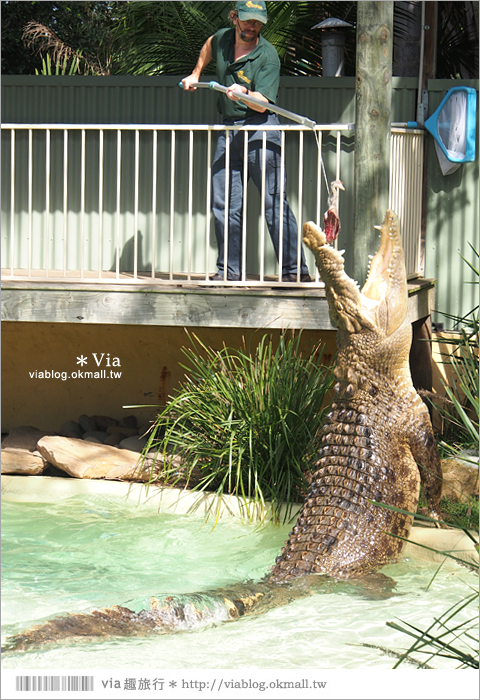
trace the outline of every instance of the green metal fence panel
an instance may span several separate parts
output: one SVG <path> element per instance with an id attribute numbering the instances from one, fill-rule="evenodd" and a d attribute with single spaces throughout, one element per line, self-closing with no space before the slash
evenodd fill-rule
<path id="1" fill-rule="evenodd" d="M 182 76 L 135 77 L 131 76 L 2 76 L 2 123 L 143 123 L 160 124 L 217 123 L 219 116 L 216 108 L 217 94 L 206 89 L 187 94 L 177 86 Z M 355 79 L 351 77 L 335 78 L 309 78 L 281 77 L 278 104 L 287 109 L 308 117 L 320 124 L 354 122 L 355 94 Z M 411 78 L 393 78 L 392 121 L 415 120 L 417 81 Z M 208 81 L 216 76 L 203 75 L 202 80 Z"/>
<path id="2" fill-rule="evenodd" d="M 475 162 L 465 163 L 453 174 L 444 176 L 440 168 L 434 146 L 433 137 L 426 135 L 427 157 L 427 204 L 426 217 L 425 276 L 437 279 L 434 320 L 444 323 L 446 329 L 452 329 L 453 323 L 449 316 L 463 316 L 478 305 L 478 278 L 463 260 L 462 256 L 478 268 L 478 260 L 471 248 L 470 243 L 479 251 L 479 172 L 478 149 L 478 121 L 477 123 L 477 154 Z M 447 80 L 430 80 L 428 84 L 429 100 L 429 115 L 433 113 L 451 87 L 462 85 L 478 88 L 478 80 L 451 81 Z"/>

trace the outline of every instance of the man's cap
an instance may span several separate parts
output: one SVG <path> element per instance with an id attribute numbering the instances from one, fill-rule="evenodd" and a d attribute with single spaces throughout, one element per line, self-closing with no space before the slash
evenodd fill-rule
<path id="1" fill-rule="evenodd" d="M 237 2 L 235 8 L 238 12 L 238 16 L 241 21 L 256 20 L 264 24 L 267 22 L 267 11 L 265 2 L 258 0 L 243 0 Z"/>

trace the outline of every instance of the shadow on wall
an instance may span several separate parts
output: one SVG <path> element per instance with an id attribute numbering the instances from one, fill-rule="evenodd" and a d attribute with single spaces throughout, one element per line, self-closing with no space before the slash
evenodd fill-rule
<path id="1" fill-rule="evenodd" d="M 135 269 L 135 252 L 136 254 L 136 270 L 140 272 L 151 272 L 152 266 L 151 262 L 147 263 L 143 262 L 143 235 L 140 229 L 137 233 L 137 237 L 133 236 L 126 241 L 119 256 L 118 267 L 120 273 L 125 272 L 133 273 Z M 113 262 L 109 270 L 116 273 L 117 265 L 116 256 L 114 256 Z"/>

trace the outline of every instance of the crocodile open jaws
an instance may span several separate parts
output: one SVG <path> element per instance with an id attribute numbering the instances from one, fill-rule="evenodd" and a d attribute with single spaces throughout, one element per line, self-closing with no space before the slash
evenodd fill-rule
<path id="1" fill-rule="evenodd" d="M 362 290 L 345 273 L 343 256 L 327 243 L 324 233 L 312 222 L 304 226 L 304 242 L 313 252 L 326 289 L 332 323 L 337 328 L 336 397 L 322 432 L 322 447 L 309 492 L 292 532 L 270 574 L 262 582 L 241 584 L 210 592 L 152 600 L 151 609 L 137 613 L 119 606 L 72 614 L 47 621 L 7 640 L 5 649 L 21 651 L 44 645 L 110 637 L 141 636 L 176 632 L 263 611 L 329 587 L 336 579 L 367 580 L 382 566 L 398 560 L 409 533 L 417 506 L 421 479 L 433 516 L 438 508 L 441 488 L 440 462 L 427 409 L 413 387 L 409 369 L 409 354 L 412 330 L 407 318 L 407 286 L 403 254 L 396 215 L 389 210 L 381 227 L 381 246 L 372 261 L 368 278 Z"/>

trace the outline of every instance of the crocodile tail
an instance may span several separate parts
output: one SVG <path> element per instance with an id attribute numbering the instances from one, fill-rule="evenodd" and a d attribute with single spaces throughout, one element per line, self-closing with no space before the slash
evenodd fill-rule
<path id="1" fill-rule="evenodd" d="M 222 623 L 287 603 L 296 598 L 307 594 L 309 589 L 304 586 L 278 586 L 267 581 L 254 584 L 240 584 L 209 592 L 186 595 L 169 596 L 162 599 L 150 598 L 150 610 L 142 610 L 138 613 L 121 606 L 114 606 L 77 613 L 55 618 L 34 626 L 19 634 L 7 638 L 1 652 L 26 651 L 48 645 L 96 641 L 102 638 L 144 636 L 159 634 L 170 634 Z"/>
<path id="2" fill-rule="evenodd" d="M 202 600 L 200 596 L 192 596 L 186 602 L 170 596 L 161 601 L 152 597 L 150 610 L 142 610 L 137 613 L 126 607 L 114 606 L 78 613 L 73 613 L 38 624 L 17 635 L 8 637 L 1 652 L 26 651 L 50 645 L 97 641 L 103 638 L 144 637 L 156 634 L 169 634 L 196 628 L 206 624 L 217 623 L 234 617 L 234 604 L 229 601 L 215 600 L 211 598 Z"/>
<path id="3" fill-rule="evenodd" d="M 75 613 L 52 619 L 32 627 L 20 634 L 7 638 L 6 642 L 1 651 L 27 651 L 31 649 L 60 642 L 89 641 L 93 639 L 105 637 L 144 636 L 154 631 L 154 626 L 148 618 L 119 605 L 105 608 L 93 610 L 87 613 Z"/>

